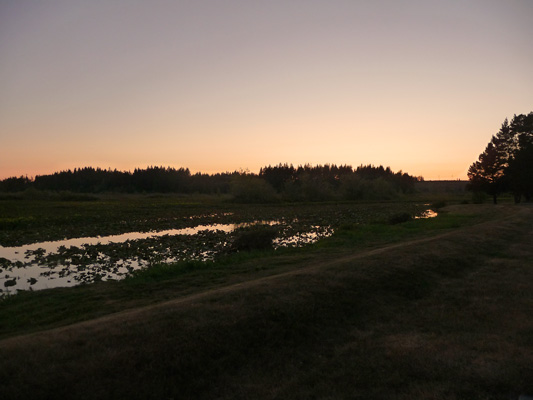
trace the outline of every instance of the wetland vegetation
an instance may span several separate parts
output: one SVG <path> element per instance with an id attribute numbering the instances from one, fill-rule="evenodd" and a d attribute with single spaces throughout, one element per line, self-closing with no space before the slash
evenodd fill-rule
<path id="1" fill-rule="evenodd" d="M 145 196 L 124 195 L 120 196 L 106 196 L 89 202 L 57 201 L 5 200 L 0 203 L 1 210 L 0 219 L 4 226 L 0 238 L 0 281 L 3 293 L 13 293 L 19 290 L 32 290 L 123 278 L 135 270 L 163 263 L 197 260 L 212 260 L 233 251 L 273 248 L 299 247 L 329 236 L 341 226 L 393 221 L 400 216 L 403 222 L 411 218 L 428 216 L 428 204 L 408 202 L 363 204 L 343 203 L 295 204 L 254 206 L 238 205 L 208 197 L 180 196 Z"/>
<path id="2" fill-rule="evenodd" d="M 96 259 L 102 261 L 101 278 L 87 280 L 95 283 L 5 295 L 19 284 L 13 271 L 24 266 L 3 264 L 3 297 L 0 301 L 0 391 L 10 398 L 180 398 L 187 399 L 232 398 L 393 398 L 478 399 L 514 398 L 533 392 L 532 343 L 533 322 L 528 317 L 533 299 L 531 239 L 533 211 L 529 205 L 512 205 L 512 197 L 500 206 L 467 204 L 470 194 L 459 192 L 410 194 L 392 201 L 279 202 L 264 204 L 237 203 L 227 195 L 174 195 L 91 194 L 91 198 L 5 198 L 0 200 L 1 246 L 38 246 L 27 253 L 47 271 L 91 269 Z M 130 271 L 124 266 L 125 279 L 104 281 L 126 259 L 146 261 L 147 267 Z M 281 240 L 311 235 L 310 244 L 280 246 Z M 82 240 L 74 246 L 53 244 L 53 252 L 43 242 Z M 138 235 L 115 243 L 104 236 L 132 234 Z M 178 262 L 172 262 L 187 249 L 194 249 Z M 207 247 L 218 249 L 217 253 L 205 258 Z M 83 239 L 91 237 L 98 241 L 84 246 Z M 45 281 L 27 279 L 30 287 Z M 188 228 L 190 234 L 169 235 Z"/>

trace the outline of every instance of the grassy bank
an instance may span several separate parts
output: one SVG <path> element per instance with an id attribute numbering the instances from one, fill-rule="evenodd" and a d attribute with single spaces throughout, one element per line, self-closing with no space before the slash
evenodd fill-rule
<path id="1" fill-rule="evenodd" d="M 434 220 L 414 221 L 393 226 L 344 227 L 337 235 L 307 250 L 239 255 L 202 268 L 185 264 L 175 269 L 152 270 L 130 280 L 49 292 L 56 302 L 47 310 L 44 292 L 17 296 L 2 305 L 2 311 L 22 306 L 20 313 L 29 312 L 31 302 L 41 295 L 42 311 L 51 320 L 7 329 L 0 344 L 0 391 L 8 398 L 243 398 L 261 398 L 468 399 L 517 398 L 520 394 L 533 392 L 533 321 L 528 317 L 533 304 L 532 209 L 525 207 L 489 208 L 490 212 L 480 214 L 481 207 L 466 206 Z M 16 334 L 55 326 L 63 327 L 24 336 Z M 93 319 L 97 315 L 126 309 L 126 311 Z M 63 302 L 63 310 L 50 311 Z M 85 322 L 67 325 L 77 319 Z"/>
<path id="2" fill-rule="evenodd" d="M 286 272 L 306 265 L 311 262 L 318 263 L 345 255 L 411 239 L 440 234 L 459 227 L 471 225 L 491 218 L 498 214 L 491 206 L 482 213 L 454 213 L 444 212 L 437 218 L 425 220 L 413 220 L 405 223 L 393 225 L 384 222 L 378 223 L 357 224 L 349 223 L 340 226 L 334 236 L 304 248 L 282 249 L 274 251 L 263 251 L 243 252 L 220 257 L 214 262 L 185 262 L 168 265 L 161 265 L 138 271 L 128 279 L 112 282 L 101 282 L 69 288 L 61 288 L 32 292 L 21 292 L 0 301 L 0 338 L 61 326 L 98 317 L 115 312 L 156 303 L 252 279 Z"/>

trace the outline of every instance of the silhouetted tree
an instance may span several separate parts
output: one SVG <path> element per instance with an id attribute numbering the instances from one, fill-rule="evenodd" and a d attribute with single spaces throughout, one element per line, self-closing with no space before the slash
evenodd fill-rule
<path id="1" fill-rule="evenodd" d="M 246 203 L 253 203 L 272 202 L 276 200 L 276 192 L 270 184 L 255 174 L 241 173 L 233 177 L 231 183 L 231 191 L 236 201 Z"/>
<path id="2" fill-rule="evenodd" d="M 497 134 L 492 137 L 485 150 L 469 168 L 468 175 L 470 182 L 470 188 L 476 191 L 483 191 L 491 195 L 495 204 L 497 203 L 497 197 L 503 192 L 509 190 L 515 195 L 515 201 L 520 201 L 521 196 L 525 196 L 527 201 L 531 198 L 533 179 L 532 155 L 533 149 L 533 112 L 526 115 L 515 115 L 510 124 L 506 118 Z"/>
<path id="3" fill-rule="evenodd" d="M 471 188 L 475 191 L 483 191 L 493 196 L 493 203 L 497 204 L 497 196 L 505 189 L 504 172 L 505 165 L 500 155 L 500 151 L 497 147 L 495 137 L 491 141 L 487 146 L 484 152 L 480 154 L 479 159 L 470 166 L 468 172 L 468 176 L 471 184 Z"/>
<path id="4" fill-rule="evenodd" d="M 232 193 L 236 201 L 275 201 L 281 198 L 292 201 L 298 200 L 317 201 L 347 198 L 387 199 L 397 193 L 411 191 L 417 179 L 401 171 L 394 173 L 389 167 L 359 166 L 355 172 L 350 165 L 338 166 L 334 164 L 316 165 L 307 164 L 296 167 L 286 164 L 261 168 L 259 175 L 243 171 L 220 173 L 211 175 L 199 173 L 192 175 L 188 169 L 151 166 L 144 169 L 137 168 L 132 172 L 86 167 L 62 171 L 47 175 L 36 176 L 33 180 L 26 177 L 8 178 L 0 182 L 0 190 L 7 192 L 21 191 L 30 188 L 41 190 L 89 193 L 111 192 L 146 193 Z"/>
<path id="5" fill-rule="evenodd" d="M 7 178 L 0 182 L 0 191 L 7 192 L 20 192 L 25 190 L 29 188 L 32 182 L 27 176 L 21 176 L 19 177 L 13 177 Z"/>
<path id="6" fill-rule="evenodd" d="M 260 169 L 259 176 L 269 183 L 278 193 L 282 191 L 287 183 L 296 180 L 296 170 L 293 165 L 283 164 L 280 163 L 279 165 L 273 167 L 269 166 Z"/>
<path id="7" fill-rule="evenodd" d="M 533 111 L 527 115 L 515 115 L 511 123 L 510 129 L 514 136 L 513 145 L 513 150 L 509 157 L 506 173 L 508 177 L 509 188 L 514 193 L 517 203 L 523 195 L 527 201 L 531 201 L 533 193 Z"/>

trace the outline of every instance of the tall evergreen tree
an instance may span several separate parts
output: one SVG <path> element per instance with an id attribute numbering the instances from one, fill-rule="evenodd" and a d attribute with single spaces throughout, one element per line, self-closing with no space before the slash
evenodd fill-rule
<path id="1" fill-rule="evenodd" d="M 491 195 L 496 205 L 498 195 L 505 191 L 510 190 L 515 196 L 515 201 L 519 201 L 523 194 L 529 200 L 533 191 L 533 160 L 533 111 L 527 115 L 515 115 L 510 124 L 506 118 L 497 134 L 492 137 L 484 152 L 480 154 L 479 159 L 470 166 L 468 172 L 471 188 L 476 191 L 483 191 Z"/>
<path id="2" fill-rule="evenodd" d="M 510 156 L 506 173 L 508 176 L 509 186 L 514 195 L 516 200 L 519 201 L 523 195 L 526 201 L 530 201 L 533 195 L 533 111 L 527 115 L 515 115 L 511 123 L 510 128 L 514 135 L 514 150 Z"/>
<path id="3" fill-rule="evenodd" d="M 493 203 L 497 204 L 497 196 L 503 191 L 505 186 L 504 171 L 501 154 L 497 146 L 497 141 L 494 136 L 487 146 L 484 152 L 480 154 L 479 159 L 471 165 L 468 171 L 468 176 L 473 190 L 486 192 L 493 197 Z"/>

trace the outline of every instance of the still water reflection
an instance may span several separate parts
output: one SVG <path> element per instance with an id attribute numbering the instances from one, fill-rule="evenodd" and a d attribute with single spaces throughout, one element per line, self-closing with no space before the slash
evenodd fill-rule
<path id="1" fill-rule="evenodd" d="M 279 226 L 279 235 L 273 242 L 274 248 L 302 246 L 331 235 L 333 231 L 328 227 L 313 226 L 302 232 L 294 232 L 290 226 L 279 221 L 256 221 L 252 223 L 199 225 L 194 227 L 153 232 L 133 232 L 103 237 L 89 237 L 37 243 L 13 247 L 0 247 L 0 294 L 13 293 L 19 290 L 37 290 L 56 287 L 65 287 L 102 280 L 121 279 L 135 270 L 159 263 L 168 263 L 184 260 L 209 260 L 228 247 L 229 234 L 240 228 L 257 224 Z"/>
<path id="2" fill-rule="evenodd" d="M 198 225 L 194 227 L 153 232 L 134 232 L 102 237 L 89 237 L 37 243 L 13 247 L 0 247 L 0 296 L 7 293 L 15 293 L 19 290 L 37 290 L 58 287 L 66 287 L 103 280 L 121 279 L 136 270 L 160 263 L 170 263 L 183 260 L 209 260 L 228 249 L 231 234 L 237 229 L 256 224 L 276 226 L 278 230 L 278 236 L 273 242 L 274 248 L 303 246 L 332 235 L 334 230 L 329 226 L 303 226 L 296 221 L 255 221 L 251 223 Z M 426 210 L 416 218 L 433 218 L 438 214 L 431 210 Z"/>

